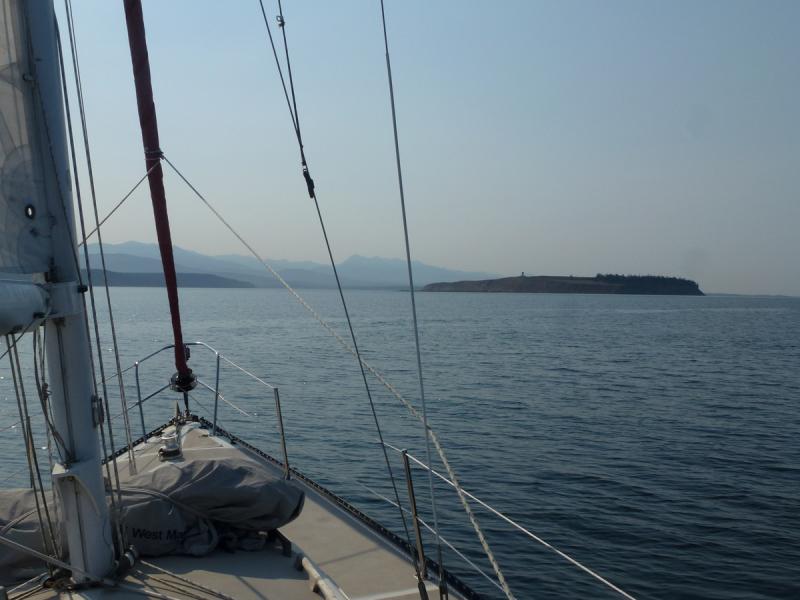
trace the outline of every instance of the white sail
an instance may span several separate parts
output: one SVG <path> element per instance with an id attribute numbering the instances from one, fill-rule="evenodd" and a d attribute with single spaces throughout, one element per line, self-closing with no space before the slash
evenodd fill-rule
<path id="1" fill-rule="evenodd" d="M 115 557 L 101 465 L 99 401 L 93 385 L 88 330 L 80 282 L 69 168 L 64 103 L 53 0 L 0 0 L 0 272 L 22 274 L 47 273 L 47 277 L 6 276 L 0 283 L 0 333 L 25 333 L 44 319 L 52 427 L 63 443 L 63 454 L 53 466 L 51 480 L 59 506 L 66 543 L 66 554 L 76 583 L 104 577 L 110 572 Z"/>
<path id="2" fill-rule="evenodd" d="M 25 273 L 43 272 L 49 270 L 52 247 L 50 238 L 51 221 L 45 197 L 42 164 L 52 164 L 41 147 L 36 130 L 36 99 L 29 57 L 28 26 L 21 3 L 14 0 L 0 0 L 0 272 Z"/>

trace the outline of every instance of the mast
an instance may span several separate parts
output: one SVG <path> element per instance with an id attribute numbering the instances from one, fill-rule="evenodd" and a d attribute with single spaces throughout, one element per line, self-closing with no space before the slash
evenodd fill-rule
<path id="1" fill-rule="evenodd" d="M 139 118 L 157 235 L 164 273 L 173 330 L 176 373 L 172 381 L 172 388 L 184 393 L 184 401 L 188 408 L 187 392 L 194 387 L 195 380 L 191 370 L 187 364 L 187 355 L 183 340 L 180 316 L 176 276 L 161 161 L 163 155 L 160 148 L 158 128 L 152 88 L 148 53 L 142 8 L 140 0 L 124 0 L 124 6 L 135 86 Z"/>
<path id="2" fill-rule="evenodd" d="M 85 573 L 97 578 L 105 576 L 111 571 L 114 558 L 113 539 L 101 467 L 101 453 L 98 428 L 102 421 L 99 398 L 95 397 L 91 371 L 91 358 L 86 319 L 76 258 L 77 252 L 64 115 L 64 103 L 60 76 L 53 0 L 29 0 L 25 2 L 13 2 L 27 23 L 30 52 L 28 68 L 32 78 L 33 100 L 31 110 L 37 136 L 29 142 L 40 151 L 32 154 L 38 171 L 42 172 L 44 195 L 53 225 L 51 231 L 52 255 L 47 287 L 54 315 L 46 321 L 46 352 L 49 371 L 53 425 L 64 442 L 64 459 L 53 467 L 52 482 L 61 505 L 62 525 L 66 535 L 70 563 L 76 567 L 73 577 L 78 583 L 86 580 Z"/>

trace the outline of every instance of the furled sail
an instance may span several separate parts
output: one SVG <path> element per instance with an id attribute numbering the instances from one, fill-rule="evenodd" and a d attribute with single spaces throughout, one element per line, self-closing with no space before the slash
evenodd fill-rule
<path id="1" fill-rule="evenodd" d="M 37 111 L 34 74 L 31 69 L 26 20 L 22 1 L 16 0 L 0 0 L 0 272 L 25 273 L 43 272 L 48 270 L 52 251 L 50 238 L 51 220 L 47 206 L 42 168 L 43 163 L 50 164 L 36 134 Z"/>

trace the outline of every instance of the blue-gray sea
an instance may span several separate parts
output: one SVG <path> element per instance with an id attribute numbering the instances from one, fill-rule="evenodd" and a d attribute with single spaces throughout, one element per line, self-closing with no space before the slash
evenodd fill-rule
<path id="1" fill-rule="evenodd" d="M 464 488 L 639 598 L 800 598 L 800 299 L 726 296 L 689 297 L 420 293 L 418 303 L 429 417 Z M 186 340 L 204 340 L 241 365 L 280 388 L 290 463 L 402 535 L 397 510 L 373 494 L 392 495 L 357 363 L 289 294 L 280 290 L 183 289 L 181 306 Z M 476 506 L 475 512 L 518 598 L 614 598 L 589 576 Z M 363 355 L 419 408 L 408 294 L 388 291 L 351 291 L 347 295 Z M 111 288 L 123 367 L 171 341 L 163 289 Z M 275 455 L 280 454 L 272 395 L 223 362 L 220 387 L 225 397 L 256 417 L 246 417 L 221 403 L 221 425 Z M 24 459 L 6 358 L 0 368 L 0 451 L 0 486 L 25 485 Z M 374 378 L 369 381 L 386 440 L 425 460 L 423 428 Z M 453 491 L 442 483 L 436 487 L 442 536 L 491 576 L 491 570 Z M 302 293 L 343 335 L 347 335 L 336 292 L 308 289 Z M 169 352 L 142 364 L 141 387 L 143 395 L 168 382 Z M 447 549 L 446 566 L 488 597 L 501 597 L 497 589 Z M 174 398 L 162 395 L 145 403 L 146 428 L 155 428 L 172 410 Z M 214 386 L 214 360 L 211 352 L 195 347 L 190 363 L 203 381 Z M 426 475 L 417 468 L 413 479 L 425 521 L 431 522 Z M 214 401 L 210 392 L 197 390 L 193 402 L 197 411 L 207 415 Z M 113 373 L 111 339 L 104 325 L 102 343 L 106 374 Z M 398 455 L 390 454 L 403 500 L 407 497 Z M 137 399 L 133 371 L 124 376 L 129 403 Z M 112 380 L 107 392 L 116 413 L 120 397 Z M 131 412 L 134 436 L 140 433 L 138 413 Z M 425 550 L 435 558 L 434 542 L 428 536 Z M 30 355 L 30 339 L 19 344 Z M 117 446 L 123 433 L 116 419 Z"/>

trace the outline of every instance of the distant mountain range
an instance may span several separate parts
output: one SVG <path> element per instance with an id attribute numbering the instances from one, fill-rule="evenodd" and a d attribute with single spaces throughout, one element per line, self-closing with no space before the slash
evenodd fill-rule
<path id="1" fill-rule="evenodd" d="M 175 246 L 173 252 L 179 285 L 195 287 L 249 287 L 272 288 L 281 286 L 253 256 L 233 255 L 210 256 Z M 110 278 L 111 285 L 163 286 L 163 278 L 152 276 L 163 272 L 158 245 L 131 241 L 117 244 L 103 244 L 107 270 L 113 274 Z M 408 287 L 406 262 L 400 259 L 362 256 L 354 255 L 337 265 L 342 283 L 347 288 L 367 288 L 400 289 Z M 308 261 L 268 260 L 266 260 L 292 286 L 302 288 L 335 288 L 335 280 L 330 265 Z M 454 270 L 413 261 L 415 286 L 423 286 L 434 282 L 493 278 L 493 274 Z M 89 245 L 90 263 L 93 271 L 102 268 L 98 246 Z"/>

